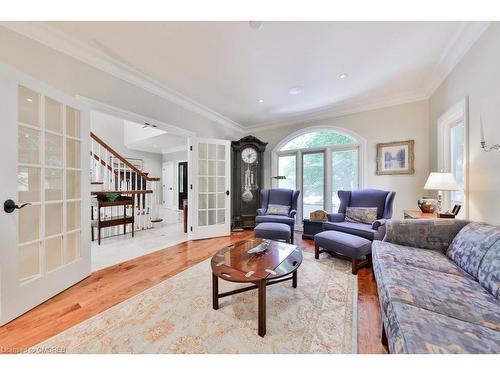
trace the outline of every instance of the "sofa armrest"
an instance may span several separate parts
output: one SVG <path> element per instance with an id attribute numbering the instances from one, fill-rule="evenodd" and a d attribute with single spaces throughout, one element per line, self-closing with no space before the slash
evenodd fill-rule
<path id="1" fill-rule="evenodd" d="M 288 217 L 293 218 L 295 217 L 297 211 L 292 209 L 292 211 L 291 209 L 288 215 Z"/>
<path id="2" fill-rule="evenodd" d="M 387 220 L 385 219 L 379 219 L 375 221 L 374 221 L 372 225 L 372 229 L 375 230 L 377 230 L 378 234 L 376 235 L 376 239 L 383 240 L 386 234 L 386 224 Z"/>
<path id="3" fill-rule="evenodd" d="M 329 213 L 331 214 L 327 214 L 328 220 L 330 222 L 341 222 L 345 221 L 345 214 L 341 213 Z"/>
<path id="4" fill-rule="evenodd" d="M 372 225 L 372 229 L 377 230 L 382 226 L 385 226 L 387 220 L 385 219 L 379 219 L 375 221 L 374 221 Z"/>
<path id="5" fill-rule="evenodd" d="M 388 220 L 385 226 L 386 230 L 385 241 L 405 246 L 435 250 L 442 252 L 446 251 L 453 239 L 458 233 L 468 222 L 464 220 L 444 219 L 439 220 L 427 219 L 411 219 L 407 220 Z"/>
<path id="6" fill-rule="evenodd" d="M 257 215 L 260 216 L 265 215 L 267 210 L 266 208 L 260 208 L 258 209 L 257 210 Z"/>

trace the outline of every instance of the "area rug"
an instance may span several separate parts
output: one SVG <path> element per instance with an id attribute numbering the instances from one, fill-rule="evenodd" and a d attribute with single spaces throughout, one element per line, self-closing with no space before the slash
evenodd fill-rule
<path id="1" fill-rule="evenodd" d="M 40 344 L 36 348 L 55 348 L 54 352 L 79 353 L 351 353 L 356 352 L 356 321 L 357 277 L 351 274 L 350 262 L 330 257 L 323 257 L 316 261 L 311 253 L 304 253 L 304 260 L 298 271 L 298 289 L 292 288 L 291 281 L 269 286 L 267 292 L 267 334 L 263 339 L 257 335 L 257 291 L 255 290 L 221 299 L 219 310 L 212 310 L 210 260 L 206 260 L 171 278 L 79 324 Z M 219 280 L 220 293 L 243 286 Z"/>

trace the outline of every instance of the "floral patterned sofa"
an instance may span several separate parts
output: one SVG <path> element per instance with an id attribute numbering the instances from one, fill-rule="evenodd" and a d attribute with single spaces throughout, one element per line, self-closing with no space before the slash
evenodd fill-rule
<path id="1" fill-rule="evenodd" d="M 387 223 L 387 232 L 383 241 L 374 241 L 372 248 L 373 265 L 381 308 L 383 337 L 391 353 L 500 353 L 500 227 L 460 220 L 392 220 Z"/>

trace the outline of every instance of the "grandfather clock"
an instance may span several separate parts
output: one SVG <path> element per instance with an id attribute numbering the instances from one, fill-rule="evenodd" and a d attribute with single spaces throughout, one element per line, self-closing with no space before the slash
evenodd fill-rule
<path id="1" fill-rule="evenodd" d="M 260 206 L 260 193 L 263 183 L 263 159 L 264 153 L 267 143 L 261 141 L 253 136 L 247 136 L 239 140 L 232 142 L 233 158 L 233 179 L 233 230 L 240 230 L 246 228 L 254 228 L 255 222 L 256 211 Z"/>

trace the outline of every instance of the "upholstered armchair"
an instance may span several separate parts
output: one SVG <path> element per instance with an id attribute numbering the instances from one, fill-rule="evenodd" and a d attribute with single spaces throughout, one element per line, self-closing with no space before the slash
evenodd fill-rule
<path id="1" fill-rule="evenodd" d="M 385 237 L 386 221 L 392 217 L 393 212 L 392 207 L 395 196 L 395 192 L 386 191 L 374 189 L 361 189 L 350 191 L 339 190 L 338 194 L 340 201 L 338 213 L 328 214 L 328 221 L 323 224 L 323 230 L 333 230 L 347 233 L 355 235 L 371 240 L 381 240 Z M 375 221 L 371 224 L 367 224 L 359 222 L 353 222 L 346 220 L 346 215 L 347 207 L 377 207 L 377 216 Z"/>
<path id="2" fill-rule="evenodd" d="M 297 210 L 297 201 L 301 191 L 279 188 L 277 189 L 261 189 L 261 207 L 257 211 L 257 215 L 255 220 L 256 224 L 267 222 L 281 223 L 290 225 L 291 230 L 291 243 L 293 243 L 293 235 L 294 231 L 295 217 Z M 277 207 L 288 207 L 285 212 L 280 212 L 280 214 L 275 214 L 273 210 L 268 210 L 270 204 L 274 210 Z"/>

